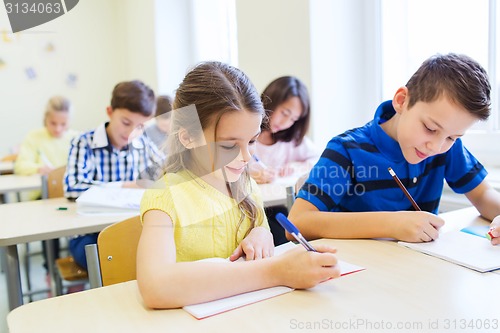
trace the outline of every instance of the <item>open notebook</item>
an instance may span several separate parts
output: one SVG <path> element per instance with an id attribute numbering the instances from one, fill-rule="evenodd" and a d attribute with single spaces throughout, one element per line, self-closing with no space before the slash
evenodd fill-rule
<path id="1" fill-rule="evenodd" d="M 139 213 L 141 200 L 145 190 L 143 189 L 120 188 L 116 188 L 101 186 L 92 186 L 80 195 L 78 199 L 76 199 L 77 205 L 77 213 L 84 215 L 115 215 L 120 214 L 129 215 L 133 213 Z"/>
<path id="2" fill-rule="evenodd" d="M 399 244 L 404 246 L 469 268 L 481 272 L 485 272 L 500 269 L 500 246 L 492 246 L 489 240 L 463 231 L 451 231 L 439 235 L 439 238 L 431 242 L 423 243 L 409 243 L 400 241 Z"/>
<path id="3" fill-rule="evenodd" d="M 217 300 L 192 305 L 184 306 L 183 309 L 198 319 L 202 319 L 208 317 L 260 301 L 293 291 L 295 289 L 285 286 L 278 286 L 264 289 L 241 294 Z M 347 263 L 339 260 L 339 264 L 341 269 L 341 275 L 344 275 L 360 271 L 365 269 L 363 267 Z M 279 255 L 298 246 L 291 242 L 289 242 L 276 247 L 274 255 Z M 211 258 L 202 260 L 206 261 L 226 261 L 229 259 L 217 258 Z"/>

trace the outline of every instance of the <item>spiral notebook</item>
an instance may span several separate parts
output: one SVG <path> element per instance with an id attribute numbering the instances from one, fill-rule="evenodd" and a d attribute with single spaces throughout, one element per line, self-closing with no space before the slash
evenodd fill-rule
<path id="1" fill-rule="evenodd" d="M 397 242 L 401 245 L 420 252 L 443 259 L 450 262 L 481 272 L 486 272 L 500 269 L 500 246 L 492 246 L 488 239 L 462 231 L 451 231 L 439 235 L 439 238 L 431 242 L 419 243 Z"/>
<path id="2" fill-rule="evenodd" d="M 293 291 L 295 289 L 284 286 L 277 286 L 275 287 L 267 288 L 220 299 L 212 301 L 192 305 L 184 306 L 183 309 L 198 319 L 202 319 L 208 317 L 254 303 L 280 295 Z M 364 267 L 363 267 L 344 262 L 339 260 L 339 264 L 341 269 L 341 276 L 364 270 Z M 278 255 L 299 246 L 291 242 L 289 242 L 276 247 L 274 255 Z M 229 259 L 219 258 L 211 258 L 202 260 L 206 261 L 226 261 Z"/>

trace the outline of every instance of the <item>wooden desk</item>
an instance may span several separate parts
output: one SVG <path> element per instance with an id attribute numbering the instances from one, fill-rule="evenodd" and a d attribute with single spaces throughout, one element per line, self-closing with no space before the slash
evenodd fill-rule
<path id="1" fill-rule="evenodd" d="M 290 186 L 294 186 L 298 178 L 299 177 L 294 176 L 286 177 L 278 178 L 275 182 L 266 184 L 260 184 L 258 185 L 262 194 L 263 201 L 265 207 L 268 207 L 282 205 L 287 205 L 287 197 L 286 188 Z"/>
<path id="2" fill-rule="evenodd" d="M 373 240 L 320 240 L 316 242 L 333 243 L 338 249 L 338 255 L 340 259 L 366 267 L 366 270 L 328 281 L 308 290 L 299 290 L 198 321 L 182 309 L 166 310 L 145 309 L 135 281 L 34 302 L 15 309 L 7 317 L 10 333 L 61 331 L 69 328 L 73 333 L 84 332 L 158 332 L 162 331 L 183 332 L 261 332 L 335 331 L 396 332 L 443 332 L 498 331 L 500 316 L 497 303 L 500 298 L 500 275 L 489 273 L 481 273 L 402 247 L 391 241 Z M 451 226 L 458 219 L 465 224 L 484 223 L 473 211 L 443 214 Z M 496 320 L 497 330 L 490 329 Z M 473 325 L 461 329 L 462 325 Z"/>
<path id="3" fill-rule="evenodd" d="M 30 190 L 37 190 L 41 189 L 42 183 L 40 175 L 25 176 L 13 175 L 0 175 L 0 194 L 11 192 L 16 192 Z"/>
<path id="4" fill-rule="evenodd" d="M 0 246 L 5 248 L 5 255 L 7 286 L 9 306 L 12 309 L 23 304 L 22 291 L 19 268 L 19 259 L 17 249 L 17 244 L 36 241 L 47 240 L 79 234 L 91 233 L 101 231 L 104 227 L 134 215 L 96 216 L 84 216 L 76 214 L 76 203 L 63 198 L 23 202 L 0 205 L 0 215 L 2 219 L 0 226 Z M 59 207 L 66 207 L 68 210 L 58 210 Z"/>
<path id="5" fill-rule="evenodd" d="M 10 162 L 4 161 L 0 161 L 0 175 L 8 174 L 12 174 L 14 170 L 14 162 L 8 161 Z"/>

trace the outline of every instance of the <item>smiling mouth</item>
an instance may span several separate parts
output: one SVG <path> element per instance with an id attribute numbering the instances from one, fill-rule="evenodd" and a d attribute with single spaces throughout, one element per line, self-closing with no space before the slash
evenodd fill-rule
<path id="1" fill-rule="evenodd" d="M 239 174 L 243 172 L 245 168 L 245 166 L 243 166 L 239 168 L 230 167 L 226 166 L 226 168 L 230 170 L 231 172 Z"/>
<path id="2" fill-rule="evenodd" d="M 417 149 L 415 149 L 416 153 L 416 154 L 419 158 L 423 158 L 423 159 L 428 157 L 429 156 L 421 152 Z"/>

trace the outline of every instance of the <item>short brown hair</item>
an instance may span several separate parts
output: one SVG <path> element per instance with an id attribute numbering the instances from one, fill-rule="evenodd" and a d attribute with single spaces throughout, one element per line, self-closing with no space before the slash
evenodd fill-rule
<path id="1" fill-rule="evenodd" d="M 111 106 L 112 110 L 119 108 L 127 109 L 132 112 L 139 113 L 147 117 L 153 115 L 155 111 L 155 96 L 153 90 L 139 80 L 135 80 L 131 81 L 119 82 L 114 88 L 112 93 Z"/>
<path id="2" fill-rule="evenodd" d="M 172 107 L 173 101 L 172 97 L 171 97 L 167 95 L 161 95 L 157 97 L 156 106 L 156 110 L 155 117 L 165 114 L 171 111 L 172 111 Z"/>
<path id="3" fill-rule="evenodd" d="M 465 55 L 451 53 L 444 55 L 437 54 L 427 59 L 413 75 L 405 86 L 408 88 L 409 100 L 409 109 L 419 101 L 432 102 L 444 95 L 453 102 L 462 106 L 475 117 L 481 120 L 487 120 L 490 114 L 490 92 L 491 88 L 486 71 L 473 59 Z"/>

